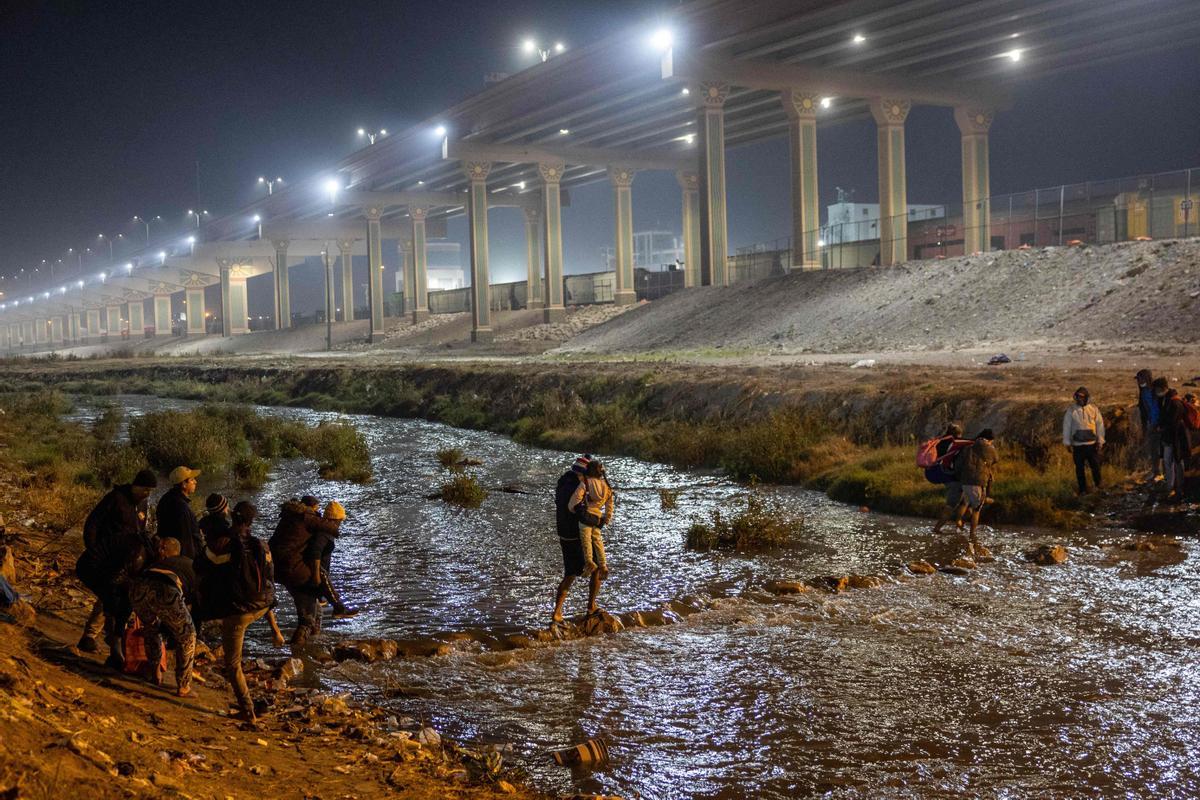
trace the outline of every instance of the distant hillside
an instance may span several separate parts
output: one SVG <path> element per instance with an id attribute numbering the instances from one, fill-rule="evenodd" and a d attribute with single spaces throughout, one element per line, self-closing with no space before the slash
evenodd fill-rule
<path id="1" fill-rule="evenodd" d="M 697 288 L 679 292 L 585 331 L 559 348 L 559 352 L 618 352 L 681 351 L 711 348 L 830 353 L 950 349 L 1044 343 L 1067 346 L 1084 340 L 1122 345 L 1133 343 L 1195 343 L 1200 337 L 1200 238 L 1077 248 L 1050 248 L 910 263 L 899 267 L 805 272 L 724 288 Z"/>

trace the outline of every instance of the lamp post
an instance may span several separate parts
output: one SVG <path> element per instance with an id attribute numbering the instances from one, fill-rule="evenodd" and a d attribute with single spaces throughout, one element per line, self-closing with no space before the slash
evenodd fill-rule
<path id="1" fill-rule="evenodd" d="M 150 220 L 136 215 L 132 217 L 132 221 L 143 224 L 145 228 L 145 242 L 148 247 L 150 240 Z M 161 221 L 161 215 L 157 215 L 152 219 L 155 221 Z"/>
<path id="2" fill-rule="evenodd" d="M 357 132 L 359 137 L 364 137 L 368 139 L 370 145 L 375 144 L 377 138 L 382 138 L 387 136 L 387 130 L 382 128 L 377 131 L 369 131 L 363 128 L 359 128 Z"/>
<path id="3" fill-rule="evenodd" d="M 189 209 L 186 216 L 190 218 L 195 217 L 197 231 L 200 229 L 203 217 L 209 216 L 209 212 L 207 210 L 197 211 Z"/>
<path id="4" fill-rule="evenodd" d="M 280 176 L 273 179 L 268 179 L 264 176 L 260 176 L 257 181 L 259 185 L 266 185 L 270 196 L 273 192 L 273 186 L 277 183 L 282 184 L 283 180 Z"/>
<path id="5" fill-rule="evenodd" d="M 107 241 L 110 254 L 110 261 L 114 260 L 114 239 L 124 239 L 123 234 L 119 234 L 115 237 L 107 237 L 102 233 L 96 238 L 100 241 Z"/>
<path id="6" fill-rule="evenodd" d="M 325 240 L 322 252 L 325 269 L 325 304 L 326 326 L 326 339 L 327 351 L 332 351 L 332 328 L 334 312 L 334 290 L 332 264 L 330 256 L 330 242 Z"/>
<path id="7" fill-rule="evenodd" d="M 542 49 L 534 39 L 525 39 L 522 45 L 523 51 L 527 54 L 531 55 L 536 53 L 540 57 L 540 61 L 545 63 L 552 54 L 561 54 L 566 50 L 565 45 L 561 42 L 555 42 L 551 48 Z"/>
<path id="8" fill-rule="evenodd" d="M 262 238 L 262 220 L 261 215 L 257 214 L 253 216 L 252 220 L 255 224 L 257 228 L 257 238 L 261 240 Z"/>

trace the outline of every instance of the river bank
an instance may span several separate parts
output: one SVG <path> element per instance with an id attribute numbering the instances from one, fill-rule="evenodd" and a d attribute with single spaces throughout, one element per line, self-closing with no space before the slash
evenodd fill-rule
<path id="1" fill-rule="evenodd" d="M 130 393 L 212 401 L 297 407 L 434 420 L 460 427 L 494 431 L 537 446 L 624 454 L 681 467 L 722 469 L 737 479 L 799 484 L 827 492 L 834 499 L 890 513 L 931 517 L 940 509 L 939 494 L 912 465 L 916 442 L 941 432 L 949 420 L 960 421 L 969 433 L 988 427 L 995 429 L 1003 462 L 989 513 L 991 522 L 1077 527 L 1108 511 L 1117 497 L 1140 486 L 1130 475 L 1140 462 L 1140 429 L 1127 403 L 1132 382 L 1124 371 L 1100 368 L 954 369 L 901 365 L 856 370 L 832 365 L 768 367 L 590 363 L 463 363 L 375 366 L 336 361 L 316 365 L 307 359 L 205 360 L 170 359 L 147 362 L 141 360 L 16 364 L 5 368 L 15 385 L 50 386 L 74 394 Z M 1075 387 L 1087 383 L 1106 418 L 1106 493 L 1077 497 L 1069 453 L 1061 444 L 1061 416 Z"/>

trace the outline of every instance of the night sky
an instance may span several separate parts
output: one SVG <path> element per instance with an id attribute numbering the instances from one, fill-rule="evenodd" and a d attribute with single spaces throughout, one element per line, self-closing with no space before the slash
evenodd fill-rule
<path id="1" fill-rule="evenodd" d="M 103 249 L 92 270 L 101 270 L 109 249 L 95 236 L 123 234 L 138 243 L 145 235 L 130 217 L 160 215 L 183 235 L 184 211 L 197 205 L 219 214 L 243 207 L 261 192 L 257 175 L 310 178 L 360 145 L 357 127 L 397 129 L 423 119 L 481 89 L 485 72 L 516 70 L 530 63 L 518 45 L 527 34 L 578 46 L 645 19 L 650 26 L 665 2 L 513 0 L 502 2 L 260 2 L 148 3 L 33 3 L 11 0 L 0 7 L 0 180 L 0 275 L 66 256 L 67 247 Z M 1013 109 L 998 115 L 991 136 L 992 192 L 1003 193 L 1072 182 L 1200 166 L 1200 47 L 1071 72 L 1021 86 Z M 789 236 L 786 144 L 781 137 L 728 152 L 730 242 L 735 247 Z M 913 203 L 955 202 L 960 198 L 958 133 L 948 109 L 917 107 L 907 127 L 909 200 Z M 855 189 L 857 201 L 876 199 L 875 126 L 865 120 L 818 129 L 822 205 L 835 201 L 836 186 Z M 566 272 L 600 270 L 600 249 L 612 239 L 612 196 L 605 182 L 572 191 L 572 207 L 563 212 Z M 672 174 L 645 173 L 634 184 L 635 229 L 679 229 L 679 192 Z M 491 213 L 493 282 L 518 279 L 525 274 L 520 212 L 506 209 Z M 319 284 L 293 271 L 293 305 L 298 311 L 319 306 Z M 465 223 L 451 222 L 450 237 L 465 241 Z"/>

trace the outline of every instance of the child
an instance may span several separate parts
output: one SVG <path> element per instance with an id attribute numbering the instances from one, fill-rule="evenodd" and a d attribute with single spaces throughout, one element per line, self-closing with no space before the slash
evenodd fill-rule
<path id="1" fill-rule="evenodd" d="M 583 576 L 588 576 L 599 569 L 601 577 L 608 574 L 601 528 L 612 519 L 615 504 L 614 495 L 605 476 L 603 466 L 597 458 L 588 463 L 584 478 L 579 484 L 567 508 L 579 517 L 580 538 L 585 562 Z"/>

